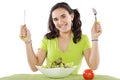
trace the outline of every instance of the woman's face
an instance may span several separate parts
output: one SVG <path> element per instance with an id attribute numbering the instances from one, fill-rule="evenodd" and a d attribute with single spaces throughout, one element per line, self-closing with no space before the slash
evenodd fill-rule
<path id="1" fill-rule="evenodd" d="M 59 9 L 55 9 L 52 13 L 52 19 L 55 26 L 60 32 L 66 32 L 71 31 L 71 23 L 72 25 L 71 21 L 72 23 L 74 16 L 73 14 L 69 14 L 69 12 L 63 8 L 57 8 Z"/>

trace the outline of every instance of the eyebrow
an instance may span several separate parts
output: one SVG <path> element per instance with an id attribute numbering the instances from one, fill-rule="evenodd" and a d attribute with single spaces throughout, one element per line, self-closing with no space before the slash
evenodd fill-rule
<path id="1" fill-rule="evenodd" d="M 60 15 L 63 16 L 67 14 L 65 14 Z"/>
<path id="2" fill-rule="evenodd" d="M 59 15 L 61 16 L 65 16 L 67 14 L 61 14 L 63 15 Z M 51 19 L 56 19 L 56 17 L 55 17 Z"/>

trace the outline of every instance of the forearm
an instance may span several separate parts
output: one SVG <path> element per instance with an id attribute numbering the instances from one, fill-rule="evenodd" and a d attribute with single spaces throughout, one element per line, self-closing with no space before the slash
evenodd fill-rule
<path id="1" fill-rule="evenodd" d="M 92 69 L 97 69 L 97 68 L 99 64 L 99 52 L 98 41 L 92 41 L 92 47 L 90 56 L 89 60 L 90 66 Z"/>
<path id="2" fill-rule="evenodd" d="M 33 50 L 32 43 L 32 42 L 24 44 L 26 45 L 26 47 L 27 59 L 30 67 L 32 71 L 37 71 L 37 68 L 35 66 L 37 63 L 37 58 Z"/>
<path id="3" fill-rule="evenodd" d="M 93 69 L 97 69 L 97 68 L 99 64 L 99 59 L 100 55 L 99 57 L 99 52 L 98 39 L 102 32 L 100 23 L 95 21 L 92 28 L 91 32 L 92 42 L 92 47 L 91 52 L 89 58 L 89 63 L 91 68 Z"/>

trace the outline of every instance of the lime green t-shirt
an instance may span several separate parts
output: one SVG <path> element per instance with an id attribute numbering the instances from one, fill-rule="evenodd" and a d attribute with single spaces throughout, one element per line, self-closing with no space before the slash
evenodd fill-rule
<path id="1" fill-rule="evenodd" d="M 60 57 L 61 57 L 63 62 L 66 63 L 68 63 L 73 62 L 75 66 L 76 65 L 77 66 L 76 70 L 72 73 L 75 74 L 77 74 L 79 71 L 82 61 L 84 55 L 84 51 L 88 49 L 89 48 L 91 48 L 90 42 L 87 35 L 83 34 L 82 33 L 81 39 L 76 45 L 73 41 L 73 35 L 68 46 L 67 50 L 64 52 L 60 51 L 58 47 L 58 38 L 55 38 L 50 40 L 44 37 L 42 40 L 39 48 L 40 48 L 46 51 L 47 55 L 46 59 L 46 63 L 47 65 L 52 63 L 54 61 Z"/>

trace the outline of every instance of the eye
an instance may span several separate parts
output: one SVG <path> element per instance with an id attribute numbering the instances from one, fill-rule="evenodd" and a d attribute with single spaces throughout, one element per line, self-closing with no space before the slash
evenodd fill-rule
<path id="1" fill-rule="evenodd" d="M 63 18 L 67 17 L 65 15 L 61 15 L 62 19 Z"/>
<path id="2" fill-rule="evenodd" d="M 53 18 L 53 21 L 57 21 L 58 19 L 57 18 Z"/>

